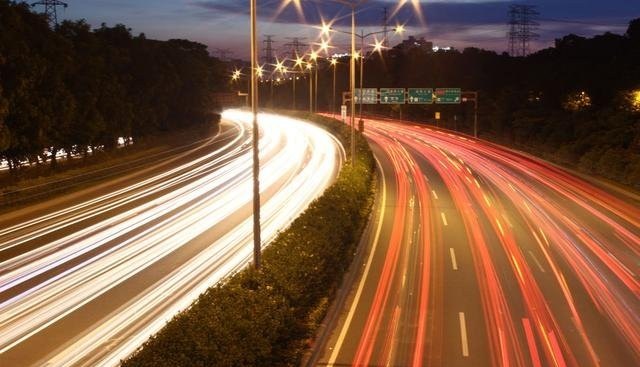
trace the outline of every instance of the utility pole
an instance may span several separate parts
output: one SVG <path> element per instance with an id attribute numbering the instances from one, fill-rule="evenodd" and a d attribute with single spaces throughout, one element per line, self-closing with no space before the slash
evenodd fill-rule
<path id="1" fill-rule="evenodd" d="M 57 14 L 57 7 L 62 6 L 63 8 L 67 8 L 68 4 L 64 2 L 57 0 L 41 0 L 31 4 L 32 7 L 39 6 L 45 6 L 44 13 L 49 21 L 54 27 L 58 25 Z"/>
<path id="2" fill-rule="evenodd" d="M 539 14 L 534 5 L 512 4 L 509 8 L 509 13 L 510 19 L 509 23 L 510 28 L 508 34 L 510 56 L 518 56 L 525 57 L 529 52 L 529 46 L 531 40 L 539 38 L 539 34 L 533 32 L 538 28 L 539 24 L 535 20 Z"/>

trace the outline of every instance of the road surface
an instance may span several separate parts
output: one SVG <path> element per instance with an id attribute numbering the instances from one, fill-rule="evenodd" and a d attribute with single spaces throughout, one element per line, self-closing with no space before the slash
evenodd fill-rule
<path id="1" fill-rule="evenodd" d="M 76 194 L 31 208 L 0 216 L 0 366 L 85 366 L 115 365 L 159 329 L 178 311 L 185 308 L 208 287 L 247 264 L 252 257 L 252 166 L 250 113 L 227 110 L 223 115 L 223 129 L 219 135 L 171 160 L 171 164 L 149 169 L 148 173 L 131 178 L 120 179 L 112 185 L 106 184 L 99 194 Z M 260 139 L 263 246 L 267 243 L 329 185 L 336 176 L 344 156 L 339 143 L 325 131 L 308 123 L 271 115 L 260 115 Z"/>
<path id="2" fill-rule="evenodd" d="M 373 218 L 363 239 L 366 252 L 354 267 L 354 281 L 347 286 L 348 295 L 328 322 L 326 336 L 320 338 L 309 365 L 321 366 L 639 366 L 640 360 L 640 206 L 637 195 L 607 192 L 543 161 L 479 140 L 421 126 L 388 121 L 365 120 L 366 134 L 380 166 L 380 191 Z"/>

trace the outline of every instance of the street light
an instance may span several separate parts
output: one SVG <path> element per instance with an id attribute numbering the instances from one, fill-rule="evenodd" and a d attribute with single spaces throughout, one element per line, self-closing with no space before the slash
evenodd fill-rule
<path id="1" fill-rule="evenodd" d="M 360 36 L 361 43 L 361 47 L 360 72 L 360 92 L 359 117 L 359 125 L 363 126 L 364 122 L 362 118 L 362 109 L 363 105 L 362 96 L 363 85 L 364 69 L 364 61 L 365 57 L 364 48 L 364 42 L 365 38 L 387 32 L 384 30 L 366 34 L 365 35 L 363 31 Z M 380 52 L 383 47 L 383 42 L 375 39 L 374 52 Z M 404 27 L 397 26 L 399 27 L 394 28 L 394 32 L 397 34 L 404 32 Z"/>
<path id="2" fill-rule="evenodd" d="M 350 69 L 350 83 L 351 103 L 350 101 L 351 113 L 350 119 L 351 127 L 351 155 L 352 163 L 355 162 L 355 103 L 354 95 L 355 91 L 355 56 L 356 52 L 355 39 L 356 35 L 355 24 L 355 9 L 368 1 L 366 0 L 328 0 L 335 3 L 339 3 L 351 7 L 351 46 Z M 296 6 L 300 9 L 300 0 L 285 0 L 285 5 L 293 1 Z M 416 9 L 419 9 L 419 0 L 411 0 Z M 406 0 L 400 0 L 398 7 L 398 9 L 406 3 Z M 330 28 L 328 29 L 325 23 L 322 28 L 323 32 L 328 32 Z"/>
<path id="3" fill-rule="evenodd" d="M 355 64 L 356 52 L 355 39 L 356 35 L 355 24 L 355 11 L 357 7 L 365 3 L 368 0 L 356 0 L 352 1 L 342 0 L 331 0 L 331 1 L 352 7 L 351 8 L 351 46 L 350 69 L 350 95 L 351 93 L 350 107 L 351 115 L 350 113 L 351 135 L 351 155 L 352 163 L 355 163 Z M 323 31 L 326 27 L 323 24 Z M 401 7 L 404 2 L 401 2 L 400 5 Z"/>
<path id="4" fill-rule="evenodd" d="M 306 67 L 309 72 L 309 111 L 311 115 L 313 112 L 313 88 L 312 75 L 313 67 L 311 60 L 307 62 Z"/>
<path id="5" fill-rule="evenodd" d="M 296 56 L 296 58 L 294 66 L 294 71 L 295 73 L 295 68 L 299 68 L 302 72 L 303 68 L 304 59 L 299 56 Z M 296 108 L 296 83 L 297 77 L 298 76 L 294 75 L 293 80 L 293 110 L 297 109 Z"/>
<path id="6" fill-rule="evenodd" d="M 318 74 L 318 70 L 319 68 L 317 58 L 318 60 L 318 52 L 314 50 L 312 50 L 309 57 L 310 57 L 310 63 L 311 61 L 315 62 L 314 78 L 314 82 L 315 86 L 313 98 L 314 101 L 311 112 L 312 113 L 317 110 L 317 90 Z M 310 77 L 311 79 L 311 74 Z"/>
<path id="7" fill-rule="evenodd" d="M 332 58 L 330 62 L 331 66 L 333 66 L 333 89 L 331 106 L 332 116 L 336 115 L 335 114 L 335 105 L 336 85 L 336 72 L 338 61 L 336 58 Z"/>
<path id="8" fill-rule="evenodd" d="M 257 119 L 258 99 L 257 79 L 258 73 L 253 71 L 258 71 L 258 59 L 257 36 L 257 27 L 256 0 L 250 0 L 250 22 L 251 34 L 250 38 L 251 44 L 251 109 L 252 113 L 253 161 L 253 223 L 254 245 L 253 250 L 254 266 L 256 270 L 260 270 L 261 246 L 260 204 L 259 167 L 259 132 Z"/>

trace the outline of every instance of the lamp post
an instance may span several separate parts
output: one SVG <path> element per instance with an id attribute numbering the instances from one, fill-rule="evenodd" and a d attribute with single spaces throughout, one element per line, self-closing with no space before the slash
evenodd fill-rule
<path id="1" fill-rule="evenodd" d="M 254 266 L 256 270 L 260 270 L 261 256 L 261 236 L 260 213 L 259 168 L 259 133 L 257 117 L 258 101 L 257 75 L 258 65 L 256 6 L 256 0 L 251 0 L 250 5 L 250 22 L 251 34 L 250 38 L 251 44 L 251 99 L 253 147 L 253 211 L 253 252 Z"/>
<path id="2" fill-rule="evenodd" d="M 336 84 L 336 73 L 337 65 L 338 63 L 336 58 L 332 58 L 330 63 L 333 67 L 333 89 L 331 105 L 332 116 L 335 116 L 335 104 Z"/>
<path id="3" fill-rule="evenodd" d="M 295 111 L 296 107 L 296 81 L 297 77 L 298 76 L 294 75 L 293 80 L 293 108 Z M 301 72 L 303 69 L 303 60 L 300 56 L 296 56 L 296 58 L 294 66 L 294 72 L 296 67 L 300 68 Z"/>
<path id="4" fill-rule="evenodd" d="M 310 60 L 308 63 L 307 61 L 306 67 L 309 72 L 309 113 L 312 114 L 313 112 L 313 83 L 312 79 L 313 71 L 313 66 Z"/>
<path id="5" fill-rule="evenodd" d="M 314 76 L 314 82 L 313 82 L 315 86 L 313 90 L 313 95 L 310 95 L 310 102 L 313 101 L 311 105 L 310 113 L 317 111 L 317 92 L 318 70 L 318 55 L 317 51 L 312 50 L 309 56 L 309 65 L 313 65 L 310 63 L 315 62 L 315 70 L 313 70 Z M 311 82 L 311 73 L 310 75 L 310 84 Z M 312 90 L 310 87 L 310 94 Z"/>

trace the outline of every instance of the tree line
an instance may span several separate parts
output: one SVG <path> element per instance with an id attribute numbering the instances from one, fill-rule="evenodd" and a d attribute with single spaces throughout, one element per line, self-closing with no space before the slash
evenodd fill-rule
<path id="1" fill-rule="evenodd" d="M 640 188 L 640 19 L 631 20 L 625 35 L 607 33 L 590 38 L 569 35 L 556 40 L 554 47 L 541 50 L 526 57 L 516 57 L 476 48 L 435 52 L 423 47 L 396 47 L 382 53 L 370 55 L 365 63 L 363 85 L 374 88 L 387 87 L 419 88 L 457 87 L 467 91 L 479 91 L 479 128 L 481 137 L 530 151 L 557 162 Z M 445 127 L 469 133 L 473 131 L 473 106 L 470 102 L 459 105 L 406 105 L 402 106 L 364 105 L 364 113 L 375 113 L 434 123 L 434 112 L 440 112 L 443 120 L 436 122 Z M 327 64 L 321 64 L 319 79 L 319 109 L 328 109 L 332 106 L 333 68 Z M 337 70 L 336 109 L 340 106 L 342 91 L 348 90 L 348 57 L 340 60 Z M 291 81 L 275 86 L 273 102 L 274 107 L 288 107 L 292 106 Z M 300 79 L 297 88 L 297 108 L 308 109 L 307 79 Z M 262 100 L 266 106 L 270 103 L 270 83 L 263 83 Z"/>
<path id="2" fill-rule="evenodd" d="M 52 28 L 45 16 L 34 13 L 26 3 L 0 0 L 0 158 L 8 161 L 11 169 L 17 169 L 23 161 L 50 161 L 54 166 L 56 153 L 63 149 L 67 153 L 85 153 L 90 149 L 112 149 L 120 136 L 136 138 L 210 121 L 215 118 L 212 93 L 224 87 L 224 64 L 209 55 L 205 45 L 185 40 L 160 41 L 147 39 L 144 34 L 133 36 L 130 29 L 120 24 L 110 27 L 103 24 L 95 30 L 83 20 L 63 22 Z"/>

